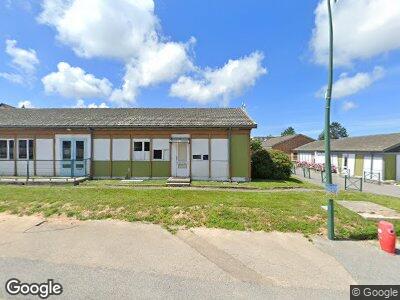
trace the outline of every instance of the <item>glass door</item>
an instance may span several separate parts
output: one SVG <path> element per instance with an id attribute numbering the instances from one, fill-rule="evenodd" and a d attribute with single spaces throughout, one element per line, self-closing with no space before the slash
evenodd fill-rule
<path id="1" fill-rule="evenodd" d="M 61 165 L 61 175 L 69 177 L 78 177 L 85 176 L 86 174 L 85 143 L 86 145 L 85 140 L 71 139 L 66 140 L 62 140 L 61 143 L 62 158 Z"/>

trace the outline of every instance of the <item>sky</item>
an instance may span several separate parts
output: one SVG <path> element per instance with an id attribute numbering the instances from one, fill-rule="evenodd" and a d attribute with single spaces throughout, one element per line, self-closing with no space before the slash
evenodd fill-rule
<path id="1" fill-rule="evenodd" d="M 38 108 L 45 107 L 240 107 L 244 104 L 248 113 L 258 123 L 258 128 L 252 131 L 253 136 L 278 135 L 289 126 L 294 127 L 296 131 L 316 138 L 323 128 L 324 112 L 324 96 L 327 79 L 328 30 L 326 1 L 260 0 L 65 0 L 3 0 L 0 5 L 0 101 L 12 105 Z M 333 8 L 335 32 L 335 72 L 331 119 L 344 125 L 351 136 L 396 132 L 400 132 L 400 0 L 340 0 Z"/>

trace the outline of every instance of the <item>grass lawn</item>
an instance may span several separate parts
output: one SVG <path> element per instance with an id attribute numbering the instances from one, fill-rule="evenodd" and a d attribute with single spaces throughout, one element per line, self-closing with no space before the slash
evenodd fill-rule
<path id="1" fill-rule="evenodd" d="M 228 187 L 237 188 L 260 189 L 266 189 L 299 188 L 316 189 L 321 190 L 322 188 L 318 185 L 312 184 L 295 178 L 291 178 L 287 180 L 254 180 L 250 182 L 239 182 L 241 183 L 233 182 L 228 182 L 206 181 L 192 181 L 192 186 L 207 187 Z"/>
<path id="2" fill-rule="evenodd" d="M 323 188 L 318 185 L 302 181 L 298 179 L 294 178 L 289 179 L 280 181 L 276 180 L 255 180 L 251 182 L 244 182 L 240 183 L 234 182 L 203 181 L 192 181 L 192 186 L 197 187 L 206 187 L 229 188 L 259 189 L 280 189 L 285 188 L 290 189 L 295 188 L 299 188 L 316 189 L 320 190 Z M 97 180 L 87 181 L 81 184 L 81 186 L 92 187 L 119 187 L 123 186 L 127 187 L 132 186 L 166 186 L 166 180 L 154 180 L 132 181 L 124 181 L 117 179 L 112 180 Z"/>
<path id="3" fill-rule="evenodd" d="M 4 211 L 16 214 L 29 214 L 42 213 L 46 216 L 57 215 L 64 215 L 81 219 L 98 219 L 111 218 L 132 221 L 144 221 L 159 224 L 171 230 L 181 226 L 188 228 L 201 226 L 239 230 L 255 230 L 293 232 L 300 232 L 307 235 L 311 234 L 326 233 L 326 212 L 320 208 L 326 203 L 324 191 L 303 192 L 297 191 L 254 192 L 216 191 L 161 189 L 143 189 L 109 188 L 105 187 L 91 188 L 67 186 L 61 187 L 40 186 L 28 187 L 7 185 L 0 187 L 0 212 Z M 336 231 L 339 238 L 371 239 L 376 237 L 376 223 L 372 221 L 366 221 L 357 215 L 336 204 Z M 347 192 L 339 194 L 338 199 L 355 200 L 366 200 L 382 204 L 400 211 L 400 202 L 398 198 L 361 193 L 351 193 Z M 400 233 L 400 222 L 396 222 L 397 233 Z"/>

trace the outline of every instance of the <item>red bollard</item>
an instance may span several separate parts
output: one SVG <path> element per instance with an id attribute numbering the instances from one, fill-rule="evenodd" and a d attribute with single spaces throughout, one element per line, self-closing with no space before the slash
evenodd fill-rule
<path id="1" fill-rule="evenodd" d="M 389 222 L 385 221 L 380 221 L 378 224 L 378 236 L 381 248 L 383 250 L 389 253 L 394 254 L 395 254 L 396 250 L 396 236 L 393 224 Z"/>

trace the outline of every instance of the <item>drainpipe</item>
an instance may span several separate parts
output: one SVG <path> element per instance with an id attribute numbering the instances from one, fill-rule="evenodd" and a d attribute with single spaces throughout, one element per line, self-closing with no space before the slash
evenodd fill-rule
<path id="1" fill-rule="evenodd" d="M 232 133 L 232 127 L 229 127 L 228 134 L 228 139 L 229 143 L 228 148 L 229 167 L 229 180 L 232 181 L 232 167 L 231 150 Z"/>
<path id="2" fill-rule="evenodd" d="M 90 159 L 89 157 L 90 163 L 90 172 L 89 176 L 90 180 L 93 180 L 93 174 L 94 166 L 93 162 L 94 146 L 93 133 L 94 129 L 93 128 L 89 128 L 90 134 L 90 146 L 91 144 L 90 153 Z"/>

